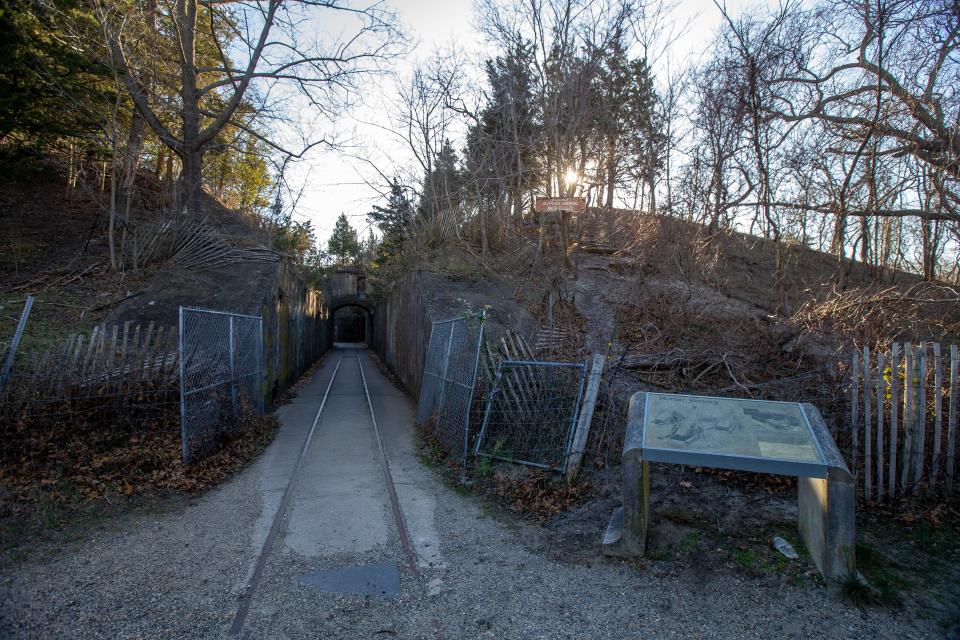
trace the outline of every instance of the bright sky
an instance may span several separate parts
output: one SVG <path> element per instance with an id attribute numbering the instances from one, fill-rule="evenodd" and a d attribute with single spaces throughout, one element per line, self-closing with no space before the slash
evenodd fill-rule
<path id="1" fill-rule="evenodd" d="M 290 183 L 303 190 L 295 209 L 295 219 L 312 221 L 319 242 L 324 246 L 339 213 L 346 213 L 354 227 L 365 236 L 367 226 L 366 214 L 380 199 L 379 192 L 368 183 L 383 185 L 377 171 L 361 158 L 374 159 L 378 169 L 388 175 L 394 174 L 394 167 L 410 167 L 410 153 L 402 143 L 381 128 L 385 123 L 384 102 L 393 98 L 395 79 L 382 78 L 364 88 L 361 105 L 357 105 L 336 124 L 338 138 L 350 140 L 343 151 L 312 151 L 290 171 Z M 460 52 L 476 52 L 477 61 L 483 57 L 484 45 L 482 38 L 473 27 L 473 0 L 394 0 L 390 3 L 415 44 L 410 54 L 395 62 L 392 71 L 400 77 L 408 75 L 418 59 L 428 58 L 437 48 L 449 47 L 453 43 Z M 684 32 L 670 50 L 671 66 L 676 70 L 701 57 L 720 21 L 720 13 L 710 0 L 679 0 L 673 15 L 674 29 Z M 733 15 L 764 0 L 727 0 L 727 6 Z M 666 73 L 665 59 L 660 68 L 654 66 L 654 73 Z"/>

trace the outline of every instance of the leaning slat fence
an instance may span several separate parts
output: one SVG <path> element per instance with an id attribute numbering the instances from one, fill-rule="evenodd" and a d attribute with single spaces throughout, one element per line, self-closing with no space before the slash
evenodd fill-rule
<path id="1" fill-rule="evenodd" d="M 422 425 L 432 418 L 434 435 L 461 462 L 465 461 L 470 441 L 470 416 L 473 403 L 479 356 L 484 332 L 484 312 L 477 315 L 469 314 L 455 318 L 433 322 L 431 334 L 425 359 L 418 410 L 418 420 Z"/>
<path id="2" fill-rule="evenodd" d="M 178 405 L 177 382 L 178 359 L 176 330 L 151 323 L 145 326 L 128 322 L 121 325 L 98 325 L 88 332 L 75 332 L 42 346 L 33 344 L 19 350 L 6 385 L 0 394 L 0 437 L 3 441 L 0 458 L 5 468 L 22 477 L 41 474 L 42 469 L 59 468 L 68 451 L 77 449 L 108 450 L 136 434 L 175 425 Z"/>
<path id="3" fill-rule="evenodd" d="M 953 496 L 956 484 L 958 412 L 960 405 L 958 346 L 925 343 L 893 343 L 888 350 L 871 350 L 865 347 L 852 353 L 850 364 L 851 467 L 857 477 L 858 486 L 865 500 L 880 502 L 899 496 Z"/>
<path id="4" fill-rule="evenodd" d="M 575 424 L 579 413 L 586 369 L 585 364 L 556 362 L 503 360 L 499 363 L 491 392 L 487 397 L 483 421 L 475 445 L 476 455 L 552 470 L 563 471 L 571 450 Z"/>

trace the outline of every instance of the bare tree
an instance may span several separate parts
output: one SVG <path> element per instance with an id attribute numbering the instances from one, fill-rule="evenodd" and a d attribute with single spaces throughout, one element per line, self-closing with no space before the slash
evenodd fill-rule
<path id="1" fill-rule="evenodd" d="M 256 137 L 283 154 L 302 155 L 307 148 L 328 141 L 316 135 L 295 150 L 253 126 L 282 100 L 300 102 L 305 107 L 333 117 L 342 105 L 344 93 L 354 89 L 357 78 L 376 69 L 376 63 L 388 56 L 399 37 L 392 14 L 379 3 L 356 9 L 338 0 L 265 0 L 231 3 L 202 0 L 168 0 L 146 7 L 105 0 L 89 0 L 102 26 L 111 60 L 137 110 L 154 134 L 179 158 L 181 164 L 180 205 L 190 211 L 199 211 L 203 174 L 203 156 L 227 124 Z M 164 105 L 151 93 L 153 58 L 165 55 L 173 59 L 177 77 L 176 124 L 164 114 Z M 354 30 L 347 37 L 332 43 L 302 41 L 301 32 L 318 11 L 340 14 Z M 155 38 L 145 54 L 135 41 L 147 34 Z M 147 30 L 142 25 L 152 24 L 155 18 L 163 28 Z"/>

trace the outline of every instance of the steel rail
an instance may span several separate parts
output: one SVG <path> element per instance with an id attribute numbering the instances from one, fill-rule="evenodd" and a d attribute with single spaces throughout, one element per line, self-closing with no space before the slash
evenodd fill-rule
<path id="1" fill-rule="evenodd" d="M 267 561 L 288 508 L 295 485 L 320 418 L 325 406 L 331 389 L 343 359 L 341 355 L 331 376 L 309 432 L 306 438 L 281 500 L 280 504 L 274 516 L 270 531 L 265 539 L 253 572 L 241 596 L 239 607 L 229 630 L 230 635 L 238 635 L 242 630 Z"/>

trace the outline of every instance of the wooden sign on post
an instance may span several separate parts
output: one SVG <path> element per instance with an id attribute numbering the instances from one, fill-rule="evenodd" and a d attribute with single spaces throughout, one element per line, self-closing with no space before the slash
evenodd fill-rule
<path id="1" fill-rule="evenodd" d="M 542 197 L 536 197 L 534 208 L 537 213 L 567 212 L 574 213 L 583 213 L 586 209 L 586 202 L 585 198 L 579 197 L 564 198 Z"/>

